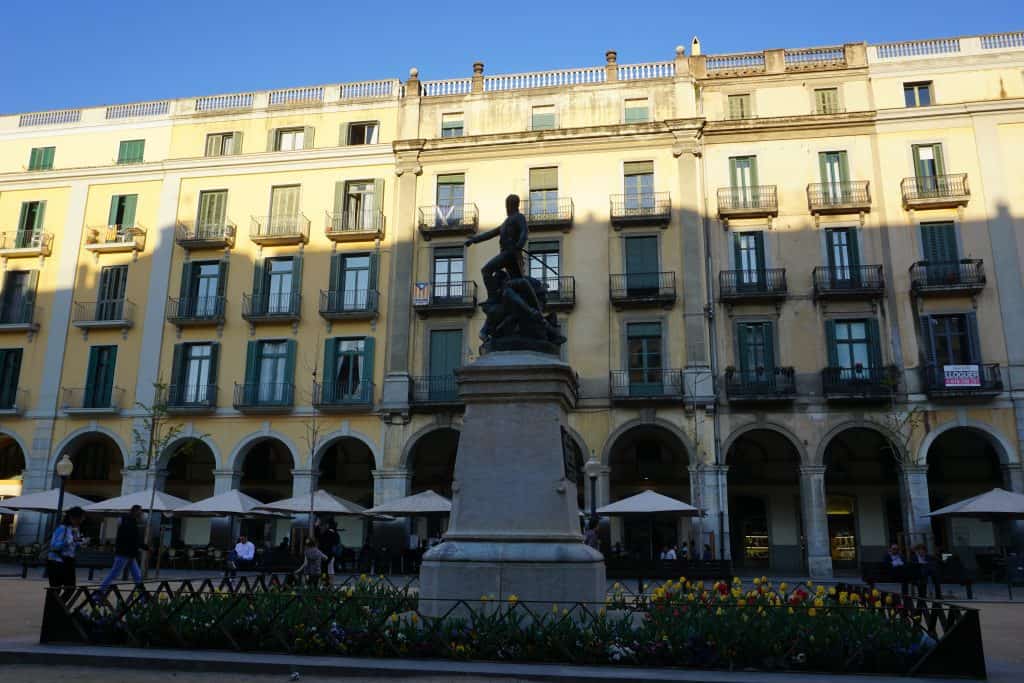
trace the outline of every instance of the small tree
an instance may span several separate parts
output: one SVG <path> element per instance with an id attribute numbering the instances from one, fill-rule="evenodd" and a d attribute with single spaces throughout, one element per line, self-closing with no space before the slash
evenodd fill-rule
<path id="1" fill-rule="evenodd" d="M 304 429 L 303 440 L 309 455 L 310 486 L 309 503 L 308 537 L 315 540 L 314 528 L 315 516 L 315 492 L 317 488 L 318 472 L 314 472 L 315 455 L 319 447 L 323 426 L 319 419 L 319 413 L 314 411 L 312 417 L 306 420 L 303 425 Z M 316 399 L 318 368 L 314 354 L 314 363 L 305 365 L 310 371 L 312 383 L 311 406 L 316 404 Z M 322 348 L 322 340 L 318 337 L 316 348 Z M 323 383 L 330 379 L 323 377 Z"/>

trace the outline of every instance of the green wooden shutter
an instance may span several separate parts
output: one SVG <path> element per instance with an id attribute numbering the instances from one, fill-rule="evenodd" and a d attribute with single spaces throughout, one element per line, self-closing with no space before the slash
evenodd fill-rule
<path id="1" fill-rule="evenodd" d="M 212 387 L 216 387 L 218 384 L 219 360 L 219 353 L 221 344 L 217 342 L 210 343 L 210 358 L 207 384 Z M 215 396 L 212 392 L 205 394 L 208 400 L 214 402 Z"/>
<path id="2" fill-rule="evenodd" d="M 765 287 L 768 285 L 766 278 L 766 263 L 764 243 L 764 235 L 762 231 L 753 232 L 755 243 L 755 250 L 757 262 L 758 281 Z"/>
<path id="3" fill-rule="evenodd" d="M 379 260 L 380 256 L 379 251 L 369 253 L 369 263 L 368 286 L 370 290 L 376 290 L 378 287 Z"/>
<path id="4" fill-rule="evenodd" d="M 185 355 L 188 345 L 184 343 L 178 343 L 173 346 L 172 363 L 171 377 L 170 384 L 177 386 L 175 397 L 179 397 L 183 395 L 183 388 L 186 378 Z"/>
<path id="5" fill-rule="evenodd" d="M 23 296 L 23 302 L 26 322 L 34 322 L 35 305 L 39 276 L 39 270 L 31 270 L 28 275 Z"/>
<path id="6" fill-rule="evenodd" d="M 847 151 L 840 151 L 839 154 L 840 170 L 841 182 L 850 182 L 850 177 L 848 155 Z"/>
<path id="7" fill-rule="evenodd" d="M 120 195 L 112 195 L 108 216 L 108 226 L 113 226 L 118 224 L 118 213 L 121 197 Z"/>
<path id="8" fill-rule="evenodd" d="M 736 157 L 729 157 L 730 187 L 734 189 L 738 187 L 738 166 Z"/>
<path id="9" fill-rule="evenodd" d="M 852 271 L 852 275 L 855 277 L 859 276 L 859 270 L 856 268 L 860 265 L 859 240 L 859 231 L 854 228 L 847 228 L 847 235 L 849 260 Z"/>
<path id="10" fill-rule="evenodd" d="M 233 150 L 233 154 L 237 155 L 242 153 L 243 131 L 233 131 L 232 134 Z"/>
<path id="11" fill-rule="evenodd" d="M 286 345 L 285 382 L 290 383 L 294 386 L 295 380 L 295 370 L 297 343 L 295 340 L 286 340 Z M 293 389 L 284 391 L 284 399 L 286 403 L 292 403 L 294 399 L 293 397 L 294 393 Z"/>
<path id="12" fill-rule="evenodd" d="M 776 362 L 774 346 L 774 324 L 770 322 L 766 322 L 762 324 L 762 332 L 764 336 L 765 362 L 766 375 L 770 377 L 774 376 L 774 370 L 776 366 Z"/>
<path id="13" fill-rule="evenodd" d="M 737 351 L 738 355 L 737 364 L 742 375 L 752 369 L 748 367 L 747 356 L 747 350 L 749 343 L 749 334 L 748 325 L 743 323 L 737 323 L 736 326 Z"/>
<path id="14" fill-rule="evenodd" d="M 339 181 L 335 183 L 334 202 L 333 208 L 335 225 L 340 226 L 344 225 L 341 216 L 345 209 L 346 185 L 346 181 Z"/>
<path id="15" fill-rule="evenodd" d="M 278 151 L 277 141 L 278 141 L 277 129 L 271 129 L 268 131 L 267 150 L 270 152 L 274 151 Z"/>
<path id="16" fill-rule="evenodd" d="M 931 146 L 933 151 L 933 155 L 935 160 L 936 172 L 937 175 L 945 175 L 945 171 L 942 144 L 940 143 L 936 143 Z"/>
<path id="17" fill-rule="evenodd" d="M 291 292 L 299 296 L 301 301 L 303 263 L 303 254 L 298 254 L 293 257 L 293 283 Z"/>
<path id="18" fill-rule="evenodd" d="M 374 364 L 375 342 L 374 337 L 367 337 L 364 339 L 363 352 L 363 359 L 360 380 L 365 383 L 360 389 L 360 398 L 368 401 L 372 400 L 372 388 L 374 380 Z"/>
<path id="19" fill-rule="evenodd" d="M 193 264 L 190 260 L 183 263 L 181 277 L 179 295 L 183 304 L 186 300 L 190 309 L 194 306 L 194 302 L 191 302 L 192 293 L 191 289 Z"/>
<path id="20" fill-rule="evenodd" d="M 385 182 L 383 178 L 376 178 L 374 181 L 374 202 L 373 226 L 379 230 L 384 228 L 383 221 L 384 195 L 384 186 Z"/>
<path id="21" fill-rule="evenodd" d="M 37 170 L 40 168 L 41 148 L 32 148 L 30 152 L 30 157 L 29 161 L 28 170 Z"/>
<path id="22" fill-rule="evenodd" d="M 215 134 L 207 134 L 204 155 L 208 157 L 219 156 L 221 151 L 220 143 L 221 139 L 219 135 Z"/>
<path id="23" fill-rule="evenodd" d="M 982 358 L 977 318 L 976 312 L 972 311 L 966 314 L 966 323 L 968 339 L 968 351 L 971 362 L 980 364 Z"/>
<path id="24" fill-rule="evenodd" d="M 55 147 L 51 147 L 42 148 L 42 156 L 40 170 L 49 169 L 53 168 L 55 153 Z"/>
<path id="25" fill-rule="evenodd" d="M 323 398 L 325 402 L 329 402 L 335 399 L 337 394 L 336 384 L 337 366 L 337 349 L 339 338 L 329 338 L 325 340 L 323 371 L 321 377 L 323 388 Z"/>
<path id="26" fill-rule="evenodd" d="M 347 146 L 349 139 L 349 123 L 342 123 L 339 127 L 339 146 Z"/>
<path id="27" fill-rule="evenodd" d="M 819 152 L 818 156 L 819 164 L 820 182 L 823 184 L 829 184 L 828 169 L 828 152 Z"/>
<path id="28" fill-rule="evenodd" d="M 265 287 L 264 277 L 265 269 L 265 258 L 258 258 L 254 261 L 253 282 L 253 296 L 256 297 L 258 293 L 263 291 Z"/>
<path id="29" fill-rule="evenodd" d="M 881 336 L 878 321 L 875 317 L 866 320 L 866 325 L 871 367 L 877 369 L 882 367 Z"/>
<path id="30" fill-rule="evenodd" d="M 42 232 L 44 225 L 44 220 L 46 205 L 46 201 L 37 201 L 37 208 L 34 222 L 31 227 L 33 231 Z"/>
<path id="31" fill-rule="evenodd" d="M 341 291 L 343 282 L 343 263 L 344 253 L 336 253 L 331 256 L 330 262 L 329 287 L 329 292 L 337 292 Z"/>
<path id="32" fill-rule="evenodd" d="M 827 366 L 833 368 L 839 366 L 835 332 L 835 320 L 826 320 L 825 325 L 827 360 Z"/>
<path id="33" fill-rule="evenodd" d="M 247 343 L 245 373 L 243 385 L 243 402 L 249 404 L 254 404 L 259 394 L 258 383 L 260 379 L 259 375 L 260 359 L 260 346 L 262 342 L 253 340 Z"/>
<path id="34" fill-rule="evenodd" d="M 83 407 L 92 407 L 97 394 L 97 376 L 98 354 L 101 347 L 93 346 L 90 349 L 85 382 L 84 400 Z"/>
<path id="35" fill-rule="evenodd" d="M 303 129 L 303 149 L 314 149 L 314 128 L 310 126 L 304 126 Z"/>
<path id="36" fill-rule="evenodd" d="M 124 198 L 123 225 L 127 227 L 134 227 L 136 224 L 136 209 L 138 196 L 134 194 L 130 195 L 125 195 Z"/>
<path id="37" fill-rule="evenodd" d="M 935 350 L 934 337 L 934 326 L 932 316 L 923 314 L 920 318 L 920 346 L 921 362 L 926 365 L 929 364 L 935 364 L 937 361 Z"/>
<path id="38" fill-rule="evenodd" d="M 749 157 L 750 161 L 750 171 L 751 185 L 755 190 L 755 198 L 756 196 L 756 190 L 759 186 L 758 169 L 757 158 L 758 157 L 754 156 Z"/>

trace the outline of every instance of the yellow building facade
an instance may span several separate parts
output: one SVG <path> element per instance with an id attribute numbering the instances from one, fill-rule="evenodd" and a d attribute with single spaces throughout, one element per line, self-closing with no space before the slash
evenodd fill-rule
<path id="1" fill-rule="evenodd" d="M 622 65 L 611 51 L 599 67 L 488 76 L 480 63 L 464 78 L 351 83 L 0 116 L 0 373 L 0 497 L 52 487 L 55 461 L 66 452 L 76 465 L 67 490 L 97 499 L 152 486 L 194 500 L 235 488 L 270 501 L 321 487 L 367 506 L 430 488 L 450 496 L 462 412 L 453 371 L 477 356 L 484 290 L 478 272 L 496 245 L 463 246 L 467 236 L 500 224 L 509 192 L 525 199 L 530 274 L 544 282 L 568 340 L 562 354 L 579 376 L 580 397 L 570 419 L 575 457 L 601 465 L 593 487 L 598 505 L 650 487 L 705 509 L 704 518 L 654 529 L 611 521 L 607 549 L 694 544 L 745 569 L 828 576 L 876 559 L 891 539 L 953 547 L 973 561 L 999 543 L 990 524 L 929 522 L 927 511 L 997 485 L 1024 491 L 1019 444 L 1024 286 L 1021 276 L 1024 150 L 1024 33 L 705 56 L 697 39 L 664 62 Z M 165 406 L 181 435 L 149 463 L 143 417 L 153 404 Z M 174 543 L 207 544 L 209 521 L 174 521 Z M 0 529 L 24 542 L 38 536 L 40 520 L 24 513 Z M 363 524 L 346 522 L 345 544 L 362 543 Z M 590 506 L 591 485 L 581 481 L 581 506 Z"/>

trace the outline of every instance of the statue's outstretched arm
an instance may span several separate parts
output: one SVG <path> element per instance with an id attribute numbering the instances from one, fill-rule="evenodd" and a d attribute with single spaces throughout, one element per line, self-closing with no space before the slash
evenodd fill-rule
<path id="1" fill-rule="evenodd" d="M 467 239 L 465 243 L 467 245 L 489 240 L 499 236 L 501 228 L 499 227 L 478 234 Z"/>

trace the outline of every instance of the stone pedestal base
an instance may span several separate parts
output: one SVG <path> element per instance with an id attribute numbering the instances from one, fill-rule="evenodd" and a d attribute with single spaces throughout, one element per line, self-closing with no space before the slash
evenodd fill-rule
<path id="1" fill-rule="evenodd" d="M 459 389 L 466 411 L 456 459 L 451 520 L 443 542 L 425 554 L 421 569 L 420 608 L 425 614 L 444 615 L 458 600 L 477 601 L 484 595 L 503 601 L 514 595 L 521 601 L 539 601 L 544 603 L 605 602 L 605 570 L 602 554 L 582 543 L 577 505 L 576 468 L 583 463 L 566 462 L 563 446 L 567 410 L 576 402 L 575 374 L 569 366 L 552 355 L 528 351 L 491 352 L 458 372 Z"/>

